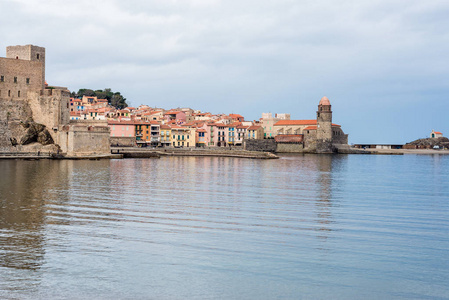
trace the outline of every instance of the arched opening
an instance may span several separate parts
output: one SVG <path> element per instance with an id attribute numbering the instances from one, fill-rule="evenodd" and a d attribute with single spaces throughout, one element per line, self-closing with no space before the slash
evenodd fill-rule
<path id="1" fill-rule="evenodd" d="M 16 59 L 19 59 L 18 55 L 17 57 L 16 55 Z"/>
<path id="2" fill-rule="evenodd" d="M 40 58 L 40 54 L 36 54 L 38 55 L 36 56 L 39 61 Z"/>

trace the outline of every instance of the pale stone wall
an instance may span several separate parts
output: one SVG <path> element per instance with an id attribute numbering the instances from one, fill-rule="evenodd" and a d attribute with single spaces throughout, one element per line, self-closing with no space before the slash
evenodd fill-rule
<path id="1" fill-rule="evenodd" d="M 45 125 L 48 129 L 52 137 L 56 144 L 59 144 L 59 135 L 56 133 L 61 130 L 60 126 L 63 126 L 69 123 L 70 119 L 69 118 L 70 114 L 69 107 L 70 95 L 67 90 L 52 89 L 47 89 L 40 92 L 30 92 L 28 98 L 29 103 L 33 114 L 33 120 L 38 123 Z"/>
<path id="2" fill-rule="evenodd" d="M 59 132 L 60 145 L 62 152 L 66 153 L 70 156 L 94 155 L 103 155 L 110 154 L 110 146 L 109 127 L 99 127 L 76 125 L 64 126 L 63 130 Z"/>
<path id="3" fill-rule="evenodd" d="M 277 143 L 276 153 L 300 153 L 304 151 L 304 147 L 302 143 Z"/>
<path id="4" fill-rule="evenodd" d="M 12 59 L 17 61 L 18 60 L 23 60 L 32 61 L 40 64 L 40 76 L 41 86 L 38 88 L 43 90 L 45 82 L 45 48 L 32 45 L 25 45 L 23 46 L 8 46 L 6 49 L 6 58 Z"/>
<path id="5" fill-rule="evenodd" d="M 15 99 L 17 98 L 22 99 L 26 99 L 28 91 L 34 91 L 42 89 L 44 85 L 44 82 L 42 78 L 42 62 L 20 60 L 4 58 L 0 58 L 0 77 L 0 88 L 0 98 Z"/>

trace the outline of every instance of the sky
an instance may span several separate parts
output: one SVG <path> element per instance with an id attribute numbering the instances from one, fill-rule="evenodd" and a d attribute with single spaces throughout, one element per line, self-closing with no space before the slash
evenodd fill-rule
<path id="1" fill-rule="evenodd" d="M 259 119 L 262 112 L 289 113 L 293 119 L 315 119 L 318 101 L 325 95 L 331 100 L 334 123 L 340 124 L 352 143 L 404 143 L 428 136 L 433 128 L 449 137 L 449 1 L 445 0 L 372 0 L 368 1 L 302 0 L 79 0 L 0 0 L 0 57 L 6 56 L 6 46 L 32 44 L 46 48 L 46 80 L 51 85 L 68 87 L 72 92 L 82 88 L 101 89 L 110 88 L 123 94 L 131 106 L 146 105 L 165 108 L 186 107 L 214 113 L 240 113 L 247 120 Z"/>

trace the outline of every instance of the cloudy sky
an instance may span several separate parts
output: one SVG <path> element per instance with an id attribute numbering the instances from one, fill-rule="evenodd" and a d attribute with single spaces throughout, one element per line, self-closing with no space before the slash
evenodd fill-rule
<path id="1" fill-rule="evenodd" d="M 319 98 L 326 95 L 333 105 L 334 119 L 350 137 L 350 143 L 402 143 L 427 136 L 433 128 L 449 136 L 449 0 L 418 0 L 322 1 L 284 0 L 89 0 L 0 0 L 0 56 L 5 57 L 5 46 L 31 44 L 46 47 L 48 84 L 65 86 L 74 91 L 83 88 L 101 89 L 106 88 L 121 92 L 132 106 L 143 104 L 166 108 L 182 106 L 217 113 L 241 113 L 247 120 L 259 119 L 262 112 L 289 113 L 296 119 L 314 119 Z"/>

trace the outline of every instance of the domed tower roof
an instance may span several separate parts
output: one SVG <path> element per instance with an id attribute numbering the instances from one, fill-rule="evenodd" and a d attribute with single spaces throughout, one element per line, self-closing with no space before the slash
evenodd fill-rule
<path id="1" fill-rule="evenodd" d="M 329 99 L 325 96 L 323 97 L 322 97 L 319 103 L 319 105 L 329 105 L 329 106 L 331 105 Z"/>

